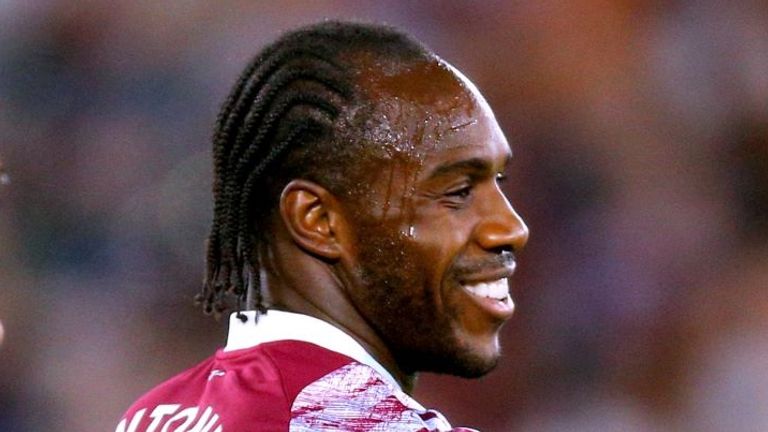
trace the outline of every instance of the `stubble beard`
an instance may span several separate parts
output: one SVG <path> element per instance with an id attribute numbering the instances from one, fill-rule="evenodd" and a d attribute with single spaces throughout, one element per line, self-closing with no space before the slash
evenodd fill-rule
<path id="1" fill-rule="evenodd" d="M 440 287 L 431 287 L 426 276 L 430 267 L 427 257 L 419 253 L 417 246 L 409 237 L 397 230 L 386 230 L 380 226 L 373 230 L 365 230 L 369 235 L 359 243 L 359 277 L 364 288 L 358 306 L 370 324 L 386 344 L 401 370 L 409 374 L 428 372 L 447 374 L 468 378 L 475 378 L 484 375 L 496 366 L 499 357 L 485 358 L 473 351 L 457 337 L 456 320 L 459 305 L 436 301 Z M 443 275 L 443 282 L 452 280 L 450 269 L 447 275 Z M 462 289 L 457 283 L 452 289 Z M 442 309 L 438 310 L 438 304 L 442 304 Z"/>

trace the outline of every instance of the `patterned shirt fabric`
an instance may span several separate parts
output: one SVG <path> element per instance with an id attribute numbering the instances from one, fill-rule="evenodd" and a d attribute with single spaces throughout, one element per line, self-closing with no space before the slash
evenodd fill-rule
<path id="1" fill-rule="evenodd" d="M 350 336 L 326 322 L 304 315 L 272 310 L 260 317 L 256 325 L 254 313 L 246 313 L 248 320 L 244 323 L 233 316 L 230 320 L 230 332 L 227 346 L 212 357 L 158 386 L 134 403 L 117 426 L 116 432 L 172 432 L 327 431 L 366 431 L 422 432 L 473 431 L 465 428 L 452 428 L 443 415 L 433 410 L 427 410 L 403 391 L 393 377 Z"/>

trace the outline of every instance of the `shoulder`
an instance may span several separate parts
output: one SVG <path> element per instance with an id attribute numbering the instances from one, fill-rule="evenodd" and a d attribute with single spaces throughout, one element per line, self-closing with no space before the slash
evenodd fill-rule
<path id="1" fill-rule="evenodd" d="M 115 432 L 134 432 L 143 431 L 155 422 L 173 422 L 191 417 L 191 421 L 199 418 L 206 422 L 211 420 L 217 423 L 218 419 L 211 407 L 198 407 L 195 402 L 196 396 L 201 393 L 212 368 L 213 358 L 209 358 L 187 370 L 165 381 L 142 396 L 128 408 L 117 427 Z M 189 408 L 195 408 L 193 413 Z"/>
<path id="2" fill-rule="evenodd" d="M 339 368 L 306 386 L 296 397 L 291 407 L 290 431 L 402 431 L 449 431 L 453 430 L 445 418 L 438 412 L 426 409 L 397 387 L 389 383 L 372 368 L 354 361 Z"/>
<path id="3" fill-rule="evenodd" d="M 115 432 L 139 432 L 151 430 L 205 430 L 213 432 L 259 430 L 319 431 L 451 431 L 450 425 L 440 413 L 426 409 L 373 369 L 346 356 L 310 343 L 295 341 L 281 341 L 262 344 L 256 347 L 228 352 L 219 351 L 216 355 L 159 385 L 138 400 L 126 413 Z"/>
<path id="4" fill-rule="evenodd" d="M 338 369 L 353 362 L 351 358 L 311 343 L 296 341 L 279 341 L 261 345 L 263 352 L 269 359 L 283 386 L 284 394 L 287 400 L 292 401 L 305 387 Z"/>
<path id="5" fill-rule="evenodd" d="M 213 368 L 214 358 L 211 357 L 184 371 L 168 379 L 155 387 L 143 395 L 128 409 L 127 413 L 135 412 L 142 408 L 152 404 L 154 401 L 163 400 L 174 400 L 182 402 L 192 399 L 195 395 L 201 391 Z"/>
<path id="6" fill-rule="evenodd" d="M 214 426 L 221 424 L 224 430 L 250 430 L 256 424 L 259 430 L 285 429 L 290 417 L 290 406 L 298 393 L 304 388 L 320 378 L 353 361 L 345 356 L 310 343 L 294 341 L 280 341 L 261 344 L 256 347 L 228 352 L 220 351 L 210 358 L 162 383 L 137 400 L 127 411 L 117 429 L 123 432 L 152 430 L 167 425 L 182 430 L 180 425 L 208 427 L 210 422 L 211 431 L 217 430 Z"/>

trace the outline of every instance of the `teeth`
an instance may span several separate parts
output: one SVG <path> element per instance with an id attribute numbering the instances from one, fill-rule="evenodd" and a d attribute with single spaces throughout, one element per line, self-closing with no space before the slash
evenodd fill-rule
<path id="1" fill-rule="evenodd" d="M 474 295 L 481 297 L 491 298 L 499 300 L 504 300 L 509 294 L 508 278 L 503 278 L 496 281 L 488 283 L 481 283 L 470 285 L 465 285 L 465 288 Z"/>

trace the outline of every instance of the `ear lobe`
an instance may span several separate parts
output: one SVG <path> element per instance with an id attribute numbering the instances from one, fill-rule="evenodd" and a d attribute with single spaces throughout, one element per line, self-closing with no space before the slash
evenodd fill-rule
<path id="1" fill-rule="evenodd" d="M 288 183 L 283 190 L 280 199 L 280 211 L 282 219 L 293 240 L 303 249 L 313 254 L 332 260 L 338 259 L 341 254 L 337 229 L 341 217 L 336 199 L 331 193 L 321 186 L 309 181 L 297 179 Z"/>

